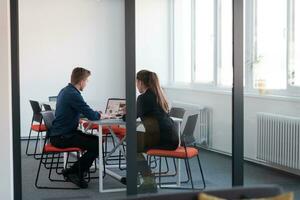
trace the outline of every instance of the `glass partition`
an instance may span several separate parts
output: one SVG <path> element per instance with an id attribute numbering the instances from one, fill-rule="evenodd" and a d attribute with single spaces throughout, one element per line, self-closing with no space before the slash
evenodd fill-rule
<path id="1" fill-rule="evenodd" d="M 244 117 L 244 133 L 245 185 L 272 184 L 278 185 L 285 191 L 295 191 L 295 199 L 300 198 L 299 187 L 299 159 L 299 124 L 300 118 L 299 105 L 299 89 L 297 81 L 299 78 L 297 61 L 299 44 L 298 42 L 299 37 L 297 33 L 300 22 L 298 14 L 299 10 L 299 2 L 293 0 L 289 1 L 280 0 L 276 1 L 262 0 L 258 0 L 250 1 L 246 0 L 245 13 L 246 13 L 245 22 L 246 33 L 245 38 L 246 59 L 245 72 Z"/>
<path id="2" fill-rule="evenodd" d="M 180 148 L 186 147 L 194 149 L 199 156 L 201 170 L 196 154 L 188 162 L 174 160 L 172 156 L 176 150 L 163 151 L 150 148 L 148 160 L 152 174 L 155 175 L 159 193 L 171 192 L 163 188 L 175 187 L 177 192 L 181 192 L 180 188 L 204 188 L 203 179 L 207 188 L 231 187 L 231 146 L 232 124 L 231 115 L 232 63 L 232 1 L 221 0 L 217 1 L 177 0 L 172 1 L 150 0 L 136 0 L 136 71 L 145 70 L 155 72 L 159 79 L 162 88 L 169 104 L 169 115 L 176 125 L 180 141 Z M 160 139 L 167 132 L 160 131 Z M 158 128 L 163 123 L 161 118 L 158 122 Z M 141 94 L 137 93 L 138 102 Z"/>

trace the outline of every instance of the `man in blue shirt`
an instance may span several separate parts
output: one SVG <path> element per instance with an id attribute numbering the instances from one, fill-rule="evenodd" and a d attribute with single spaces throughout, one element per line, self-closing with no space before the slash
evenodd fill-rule
<path id="1" fill-rule="evenodd" d="M 63 174 L 66 179 L 76 184 L 81 188 L 87 188 L 88 186 L 87 182 L 83 178 L 83 174 L 88 171 L 94 160 L 98 157 L 99 151 L 98 140 L 98 136 L 92 135 L 88 135 L 77 129 L 80 117 L 81 114 L 90 120 L 99 120 L 101 116 L 101 113 L 91 109 L 84 100 L 81 94 L 85 87 L 88 81 L 88 77 L 91 75 L 90 71 L 83 68 L 78 67 L 73 69 L 71 77 L 71 82 L 59 92 L 57 99 L 55 116 L 50 133 L 50 141 L 53 146 L 60 148 L 78 147 L 86 152 L 69 168 L 63 171 Z"/>

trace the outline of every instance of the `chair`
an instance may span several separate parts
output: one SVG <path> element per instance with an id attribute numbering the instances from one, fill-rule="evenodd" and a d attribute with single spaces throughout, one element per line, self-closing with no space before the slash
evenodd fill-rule
<path id="1" fill-rule="evenodd" d="M 57 100 L 57 96 L 49 96 L 48 98 L 49 102 L 56 102 Z"/>
<path id="2" fill-rule="evenodd" d="M 45 112 L 41 112 L 41 114 L 44 120 L 46 127 L 47 130 L 43 148 L 40 160 L 36 177 L 35 184 L 36 188 L 41 189 L 81 189 L 78 187 L 57 187 L 41 186 L 38 184 L 39 180 L 39 177 L 41 169 L 42 164 L 47 165 L 44 163 L 48 163 L 47 161 L 43 161 L 44 159 L 47 160 L 49 155 L 52 155 L 52 159 L 50 164 L 48 177 L 50 181 L 61 182 L 68 182 L 64 180 L 62 180 L 52 179 L 51 176 L 52 170 L 55 169 L 57 170 L 59 159 L 57 159 L 56 167 L 52 166 L 54 165 L 54 158 L 59 158 L 61 153 L 67 153 L 74 152 L 77 154 L 77 158 L 79 158 L 79 156 L 82 150 L 81 149 L 76 147 L 66 148 L 57 148 L 50 144 L 49 139 L 49 131 L 47 131 L 51 128 L 54 117 L 54 112 L 52 111 L 43 111 Z M 58 157 L 54 157 L 56 153 L 57 155 L 58 153 Z M 67 159 L 66 166 L 68 162 L 68 160 Z M 45 168 L 47 168 L 46 165 Z"/>
<path id="3" fill-rule="evenodd" d="M 185 109 L 184 108 L 176 107 L 172 107 L 170 110 L 169 115 L 172 117 L 181 118 L 181 119 L 183 118 L 185 113 Z"/>
<path id="4" fill-rule="evenodd" d="M 53 110 L 49 104 L 43 104 L 44 110 L 47 111 L 52 111 Z"/>
<path id="5" fill-rule="evenodd" d="M 30 127 L 29 136 L 27 140 L 26 153 L 26 155 L 30 156 L 33 155 L 35 159 L 38 159 L 37 155 L 40 155 L 38 154 L 37 153 L 37 148 L 39 140 L 40 133 L 47 131 L 45 126 L 42 122 L 43 119 L 41 113 L 41 108 L 39 102 L 31 100 L 30 99 L 30 104 L 32 108 L 33 112 L 33 115 Z M 32 131 L 33 131 L 37 132 L 37 136 L 35 146 L 34 153 L 28 153 L 29 146 L 31 138 Z M 41 137 L 42 139 L 42 136 Z"/>
<path id="6" fill-rule="evenodd" d="M 194 189 L 193 177 L 191 173 L 191 171 L 189 159 L 196 157 L 197 159 L 201 175 L 203 184 L 203 188 L 197 188 L 199 189 L 203 189 L 207 186 L 206 185 L 201 164 L 199 156 L 199 150 L 193 146 L 194 142 L 194 141 L 191 140 L 191 136 L 193 133 L 197 122 L 198 116 L 197 114 L 188 117 L 186 124 L 181 137 L 181 146 L 174 150 L 151 149 L 147 151 L 147 155 L 152 156 L 156 156 L 160 157 L 159 168 L 159 174 L 158 172 L 159 180 L 159 184 L 161 188 L 169 188 L 167 187 L 162 187 L 161 180 L 161 159 L 162 157 L 171 158 L 183 159 L 185 162 L 186 169 L 187 175 L 191 182 L 192 189 Z M 190 189 L 188 188 L 181 188 L 184 189 Z"/>
<path id="7" fill-rule="evenodd" d="M 177 107 L 173 107 L 171 108 L 169 113 L 170 117 L 173 117 L 183 119 L 185 113 L 185 109 L 183 108 Z M 168 174 L 169 170 L 169 166 L 167 158 L 165 157 L 166 171 L 160 173 L 163 174 L 167 174 L 163 176 L 175 176 L 177 175 L 176 171 L 174 174 Z M 152 157 L 150 156 L 147 158 L 150 163 L 152 163 Z M 175 158 L 173 158 L 174 169 L 175 168 L 176 170 L 176 165 Z M 154 163 L 155 163 L 154 167 L 155 169 L 157 165 L 156 161 L 156 158 L 154 158 Z M 178 126 L 177 129 L 179 128 Z M 177 127 L 177 124 L 176 125 Z"/>

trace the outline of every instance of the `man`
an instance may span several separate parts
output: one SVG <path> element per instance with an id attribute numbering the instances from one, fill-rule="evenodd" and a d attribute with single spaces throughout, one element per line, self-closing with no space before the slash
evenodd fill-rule
<path id="1" fill-rule="evenodd" d="M 90 108 L 84 100 L 80 93 L 85 89 L 90 73 L 90 71 L 83 68 L 78 67 L 73 69 L 71 77 L 71 82 L 61 90 L 57 98 L 55 116 L 50 133 L 50 141 L 52 145 L 59 148 L 78 147 L 86 152 L 69 168 L 63 171 L 64 178 L 72 182 L 81 188 L 87 188 L 88 186 L 87 182 L 83 178 L 83 174 L 88 171 L 93 162 L 98 156 L 98 137 L 94 135 L 88 135 L 77 129 L 79 121 L 80 113 L 90 120 L 99 120 L 101 116 L 100 112 L 95 111 Z"/>

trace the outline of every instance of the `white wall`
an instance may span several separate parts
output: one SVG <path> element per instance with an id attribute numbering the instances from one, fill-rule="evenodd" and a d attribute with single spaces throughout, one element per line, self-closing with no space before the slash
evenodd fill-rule
<path id="1" fill-rule="evenodd" d="M 29 103 L 29 99 L 33 99 L 41 101 L 47 101 L 48 96 L 57 95 L 60 89 L 66 85 L 69 81 L 72 69 L 76 66 L 81 66 L 90 69 L 92 73 L 87 87 L 83 94 L 86 101 L 95 108 L 104 110 L 106 105 L 106 101 L 108 97 L 125 97 L 125 31 L 124 8 L 124 0 L 45 0 L 41 1 L 37 0 L 20 0 L 20 72 L 21 106 L 21 128 L 22 136 L 28 136 L 29 127 L 32 115 L 32 111 Z"/>
<path id="2" fill-rule="evenodd" d="M 11 96 L 11 87 L 10 54 L 10 47 L 9 10 L 9 0 L 0 0 L 0 92 L 1 96 L 0 113 L 0 130 L 1 128 L 0 141 L 1 162 L 0 171 L 0 199 L 7 200 L 13 199 L 13 191 L 12 152 L 12 125 Z"/>
<path id="3" fill-rule="evenodd" d="M 167 83 L 168 79 L 169 69 L 169 25 L 170 27 L 169 18 L 169 0 L 136 0 L 136 70 L 147 69 L 153 71 L 157 73 L 160 79 L 161 83 Z"/>
<path id="4" fill-rule="evenodd" d="M 178 101 L 195 104 L 208 107 L 212 109 L 213 117 L 213 125 L 211 147 L 217 150 L 229 153 L 231 153 L 232 144 L 231 146 L 232 124 L 231 105 L 232 103 L 231 94 L 208 92 L 166 88 L 165 90 L 169 98 L 173 101 Z M 273 113 L 290 116 L 300 117 L 300 100 L 296 100 L 280 99 L 246 95 L 244 99 L 244 157 L 256 160 L 257 142 L 257 125 L 256 116 L 257 112 L 262 112 Z"/>

